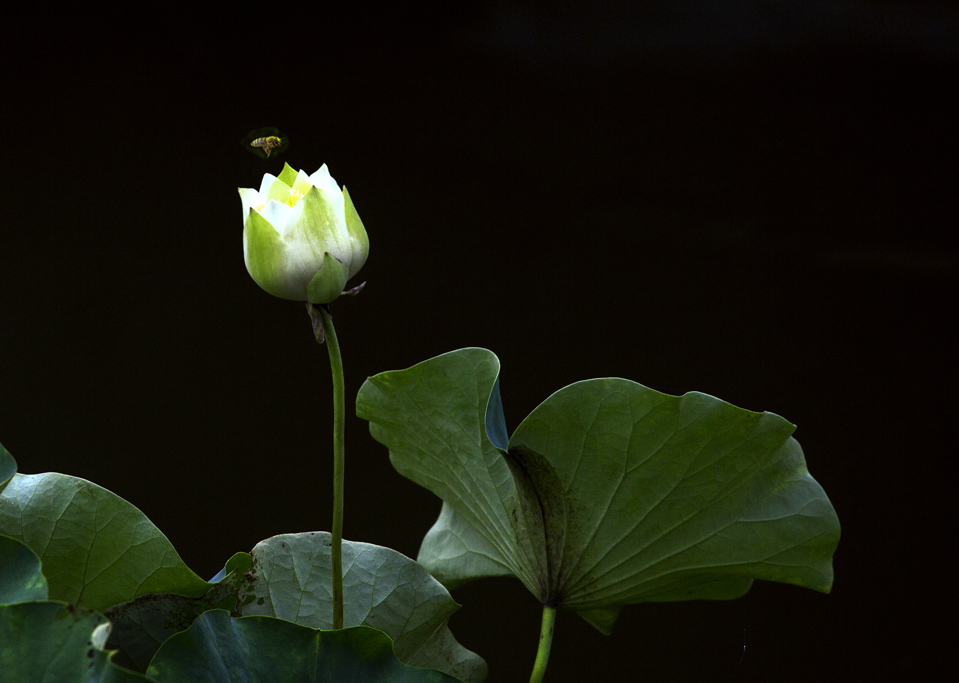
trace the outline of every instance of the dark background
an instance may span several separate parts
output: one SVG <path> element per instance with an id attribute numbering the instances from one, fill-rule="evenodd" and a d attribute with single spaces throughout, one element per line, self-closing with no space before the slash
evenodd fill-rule
<path id="1" fill-rule="evenodd" d="M 700 389 L 746 408 L 777 412 L 796 424 L 810 470 L 831 497 L 843 526 L 832 595 L 761 582 L 739 602 L 630 605 L 608 639 L 574 615 L 560 615 L 548 681 L 689 681 L 928 680 L 954 638 L 950 559 L 955 543 L 955 306 L 957 290 L 956 113 L 959 15 L 944 3 L 857 1 L 592 4 L 501 1 L 439 10 L 414 5 L 384 13 L 371 6 L 309 6 L 203 14 L 167 8 L 149 20 L 118 14 L 28 16 L 4 42 L 2 205 L 0 232 L 0 438 L 25 473 L 58 471 L 90 479 L 136 504 L 166 534 L 196 573 L 210 578 L 231 554 L 277 533 L 330 528 L 331 393 L 327 352 L 314 344 L 303 305 L 271 298 L 252 283 L 243 264 L 238 186 L 253 187 L 285 162 L 313 173 L 322 162 L 348 187 L 372 241 L 363 295 L 334 303 L 350 403 L 365 377 L 465 346 L 484 346 L 498 353 L 510 429 L 553 391 L 577 379 L 623 376 L 671 394 Z M 349 408 L 346 537 L 393 547 L 413 557 L 440 507 L 434 496 L 398 476 Z M 465 606 L 450 623 L 458 639 L 490 662 L 490 681 L 527 681 L 537 642 L 540 608 L 515 579 L 470 584 L 453 595 Z M 279 126 L 292 140 L 287 153 L 265 163 L 240 148 L 242 135 L 261 126 Z"/>

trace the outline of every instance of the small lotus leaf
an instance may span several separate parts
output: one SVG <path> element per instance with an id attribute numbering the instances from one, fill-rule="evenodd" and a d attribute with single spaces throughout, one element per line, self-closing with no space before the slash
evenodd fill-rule
<path id="1" fill-rule="evenodd" d="M 252 617 L 232 618 L 226 611 L 214 610 L 202 614 L 189 629 L 173 636 L 161 647 L 147 671 L 149 677 L 161 683 L 188 681 L 195 683 L 231 683 L 245 681 L 269 681 L 275 683 L 310 681 L 314 683 L 380 683 L 387 680 L 396 683 L 452 683 L 455 679 L 441 672 L 414 668 L 400 662 L 393 653 L 391 639 L 381 631 L 362 626 L 333 631 L 321 631 L 272 617 Z"/>
<path id="2" fill-rule="evenodd" d="M 0 533 L 19 539 L 40 556 L 49 587 L 50 598 L 102 611 L 111 606 L 150 592 L 171 592 L 193 597 L 200 597 L 213 586 L 204 581 L 185 565 L 164 535 L 134 506 L 103 488 L 85 480 L 57 473 L 14 475 L 0 493 Z"/>
<path id="3" fill-rule="evenodd" d="M 458 607 L 446 589 L 419 564 L 392 549 L 365 543 L 344 541 L 342 548 L 344 602 L 344 625 L 349 626 L 372 626 L 393 638 L 395 654 L 406 664 L 443 671 L 468 683 L 477 683 L 486 679 L 486 662 L 457 642 L 446 624 Z M 331 534 L 324 532 L 279 535 L 260 542 L 253 549 L 252 594 L 238 609 L 244 616 L 257 615 L 273 616 L 314 628 L 328 629 L 332 628 Z"/>

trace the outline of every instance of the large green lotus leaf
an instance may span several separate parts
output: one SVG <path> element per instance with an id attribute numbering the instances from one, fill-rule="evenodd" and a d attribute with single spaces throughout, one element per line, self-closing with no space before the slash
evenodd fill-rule
<path id="1" fill-rule="evenodd" d="M 233 618 L 225 611 L 215 610 L 202 614 L 188 630 L 174 635 L 160 649 L 147 671 L 148 676 L 162 683 L 226 683 L 256 681 L 283 683 L 306 681 L 317 683 L 380 683 L 386 681 L 397 683 L 448 683 L 456 680 L 441 672 L 414 668 L 400 662 L 393 653 L 391 639 L 381 631 L 363 626 L 325 632 L 271 617 L 251 617 Z"/>
<path id="2" fill-rule="evenodd" d="M 1 492 L 5 484 L 16 472 L 17 465 L 15 460 L 11 454 L 0 443 L 0 490 Z"/>
<path id="3" fill-rule="evenodd" d="M 392 465 L 403 475 L 437 494 L 453 511 L 439 522 L 456 522 L 435 533 L 449 543 L 436 552 L 460 568 L 463 581 L 482 576 L 511 574 L 519 578 L 534 594 L 540 593 L 540 580 L 548 574 L 542 515 L 518 487 L 510 459 L 491 441 L 487 427 L 487 406 L 498 383 L 499 361 L 492 353 L 481 349 L 464 349 L 424 362 L 404 371 L 383 372 L 365 381 L 357 396 L 357 414 L 370 422 L 371 435 L 389 448 Z M 420 561 L 446 585 L 457 585 L 459 578 L 423 560 L 429 558 L 421 550 Z M 459 531 L 460 527 L 475 530 L 469 537 Z M 502 422 L 492 415 L 490 424 L 498 425 Z"/>
<path id="4" fill-rule="evenodd" d="M 117 650 L 112 661 L 135 671 L 144 672 L 161 645 L 174 634 L 187 629 L 201 613 L 213 609 L 230 609 L 236 617 L 240 615 L 239 607 L 256 599 L 252 592 L 253 575 L 250 571 L 252 561 L 249 553 L 237 553 L 228 562 L 224 570 L 224 576 L 199 599 L 171 593 L 153 593 L 141 596 L 107 609 L 104 614 L 113 623 L 108 648 Z"/>
<path id="5" fill-rule="evenodd" d="M 342 541 L 344 605 L 344 625 L 349 626 L 372 626 L 384 632 L 394 641 L 395 655 L 408 665 L 442 671 L 469 683 L 484 681 L 488 667 L 479 656 L 462 647 L 455 639 L 447 625 L 449 618 L 459 608 L 446 589 L 419 564 L 393 549 L 360 542 Z M 244 616 L 261 615 L 281 618 L 302 625 L 326 630 L 332 628 L 331 534 L 324 532 L 279 535 L 260 542 L 252 551 L 252 594 L 239 609 Z"/>
<path id="6" fill-rule="evenodd" d="M 103 616 L 93 611 L 56 602 L 31 602 L 0 606 L 0 680 L 13 682 L 72 683 L 127 683 L 148 681 L 144 676 L 117 667 L 110 660 L 109 653 L 102 650 L 110 625 Z"/>
<path id="7" fill-rule="evenodd" d="M 114 494 L 86 480 L 55 473 L 35 475 L 15 475 L 0 493 L 0 532 L 22 541 L 41 557 L 44 575 L 49 583 L 50 598 L 102 611 L 113 605 L 146 593 L 169 592 L 194 597 L 201 596 L 212 587 L 187 567 L 166 538 L 137 508 Z"/>
<path id="8" fill-rule="evenodd" d="M 598 379 L 575 383 L 555 393 L 527 416 L 506 444 L 498 388 L 499 361 L 489 350 L 465 348 L 421 363 L 407 370 L 382 373 L 366 381 L 357 397 L 358 414 L 371 422 L 371 434 L 387 446 L 398 471 L 442 497 L 444 504 L 440 517 L 425 539 L 418 559 L 449 587 L 482 576 L 508 573 L 518 577 L 544 603 L 576 611 L 602 631 L 608 633 L 621 606 L 635 602 L 733 598 L 744 594 L 755 578 L 791 583 L 828 593 L 832 583 L 831 558 L 839 539 L 839 521 L 822 488 L 808 474 L 800 446 L 791 436 L 794 426 L 775 414 L 746 411 L 702 393 L 669 396 L 624 379 Z M 514 552 L 525 541 L 531 546 Z"/>
<path id="9" fill-rule="evenodd" d="M 19 541 L 10 537 L 0 535 L 0 605 L 46 600 L 48 596 L 47 582 L 41 571 L 41 560 L 30 548 Z"/>

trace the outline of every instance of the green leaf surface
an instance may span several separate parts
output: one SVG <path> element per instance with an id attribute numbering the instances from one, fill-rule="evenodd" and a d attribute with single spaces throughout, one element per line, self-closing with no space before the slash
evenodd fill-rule
<path id="1" fill-rule="evenodd" d="M 109 624 L 103 616 L 93 611 L 56 602 L 32 602 L 0 606 L 0 680 L 15 682 L 70 683 L 129 683 L 148 680 L 144 676 L 123 670 L 110 662 L 109 653 L 102 649 Z"/>
<path id="2" fill-rule="evenodd" d="M 55 473 L 35 475 L 15 475 L 0 493 L 0 532 L 23 542 L 40 556 L 44 574 L 48 580 L 50 598 L 102 611 L 113 605 L 147 593 L 168 592 L 193 597 L 200 597 L 212 587 L 187 567 L 166 538 L 138 509 L 114 494 L 86 480 Z"/>
<path id="3" fill-rule="evenodd" d="M 46 600 L 48 596 L 47 582 L 41 571 L 41 562 L 39 557 L 29 548 L 21 542 L 10 537 L 0 535 L 0 605 Z"/>
<path id="4" fill-rule="evenodd" d="M 170 593 L 151 593 L 114 606 L 105 611 L 105 615 L 112 623 L 112 631 L 108 644 L 111 649 L 117 649 L 114 662 L 135 671 L 144 672 L 161 645 L 174 634 L 187 629 L 201 613 L 214 609 L 230 609 L 235 616 L 239 616 L 238 606 L 256 599 L 252 594 L 251 555 L 237 552 L 225 567 L 226 575 L 199 599 Z"/>
<path id="5" fill-rule="evenodd" d="M 408 665 L 440 670 L 469 683 L 483 681 L 488 673 L 485 661 L 456 642 L 447 625 L 449 618 L 459 608 L 446 589 L 419 564 L 392 549 L 359 542 L 342 541 L 344 605 L 344 625 L 349 626 L 370 626 L 385 632 L 395 643 L 395 655 Z M 246 598 L 239 610 L 244 616 L 261 615 L 281 618 L 302 625 L 326 630 L 332 628 L 331 535 L 323 532 L 278 535 L 260 542 L 252 551 L 253 599 Z"/>
<path id="6" fill-rule="evenodd" d="M 438 357 L 403 371 L 381 373 L 367 380 L 358 392 L 357 413 L 361 418 L 369 420 L 372 437 L 389 447 L 392 465 L 404 476 L 436 493 L 448 506 L 433 536 L 445 542 L 434 554 L 447 559 L 447 571 L 424 559 L 432 559 L 429 551 L 418 559 L 445 584 L 452 585 L 480 576 L 511 574 L 518 577 L 535 595 L 539 593 L 539 583 L 546 570 L 543 556 L 542 519 L 528 518 L 528 514 L 538 514 L 522 496 L 508 460 L 487 436 L 487 407 L 499 373 L 499 361 L 492 353 L 479 349 L 468 349 Z M 498 418 L 492 413 L 490 423 L 498 423 Z M 460 529 L 473 529 L 475 533 L 465 534 Z"/>
<path id="7" fill-rule="evenodd" d="M 0 443 L 0 491 L 2 491 L 3 487 L 6 483 L 17 471 L 17 465 L 15 460 L 11 454 Z"/>
<path id="8" fill-rule="evenodd" d="M 315 683 L 381 683 L 385 681 L 396 683 L 444 683 L 456 680 L 441 672 L 410 667 L 399 661 L 393 653 L 391 641 L 387 635 L 373 628 L 359 627 L 324 632 L 272 617 L 255 617 L 231 618 L 227 612 L 217 610 L 204 613 L 189 629 L 170 638 L 159 651 L 148 669 L 147 675 L 161 683 L 226 683 L 254 681 L 281 683 L 308 681 Z"/>
<path id="9" fill-rule="evenodd" d="M 472 348 L 451 352 L 402 371 L 380 373 L 363 384 L 357 400 L 357 414 L 370 422 L 371 434 L 390 449 L 391 460 L 399 472 L 437 494 L 445 502 L 439 519 L 424 540 L 418 560 L 449 587 L 483 576 L 513 574 L 542 602 L 578 612 L 601 631 L 608 633 L 622 605 L 645 601 L 736 598 L 746 592 L 755 578 L 779 581 L 828 592 L 832 583 L 832 556 L 839 539 L 839 522 L 825 493 L 808 473 L 800 446 L 791 435 L 795 427 L 777 415 L 744 410 L 699 392 L 672 397 L 623 379 L 598 379 L 575 383 L 551 395 L 519 425 L 504 450 L 499 449 L 502 412 L 498 389 L 499 361 L 490 351 Z"/>

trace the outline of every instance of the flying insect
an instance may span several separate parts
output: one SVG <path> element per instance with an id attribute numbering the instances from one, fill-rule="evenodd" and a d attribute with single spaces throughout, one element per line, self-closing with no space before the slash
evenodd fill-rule
<path id="1" fill-rule="evenodd" d="M 270 136 L 264 137 L 257 138 L 250 143 L 251 146 L 261 148 L 265 153 L 267 157 L 269 157 L 273 149 L 280 147 L 283 143 L 282 139 L 277 136 Z"/>
<path id="2" fill-rule="evenodd" d="M 272 153 L 280 154 L 289 147 L 289 138 L 276 128 L 272 127 L 263 127 L 248 132 L 240 141 L 245 150 L 257 156 L 262 160 L 268 160 Z"/>

